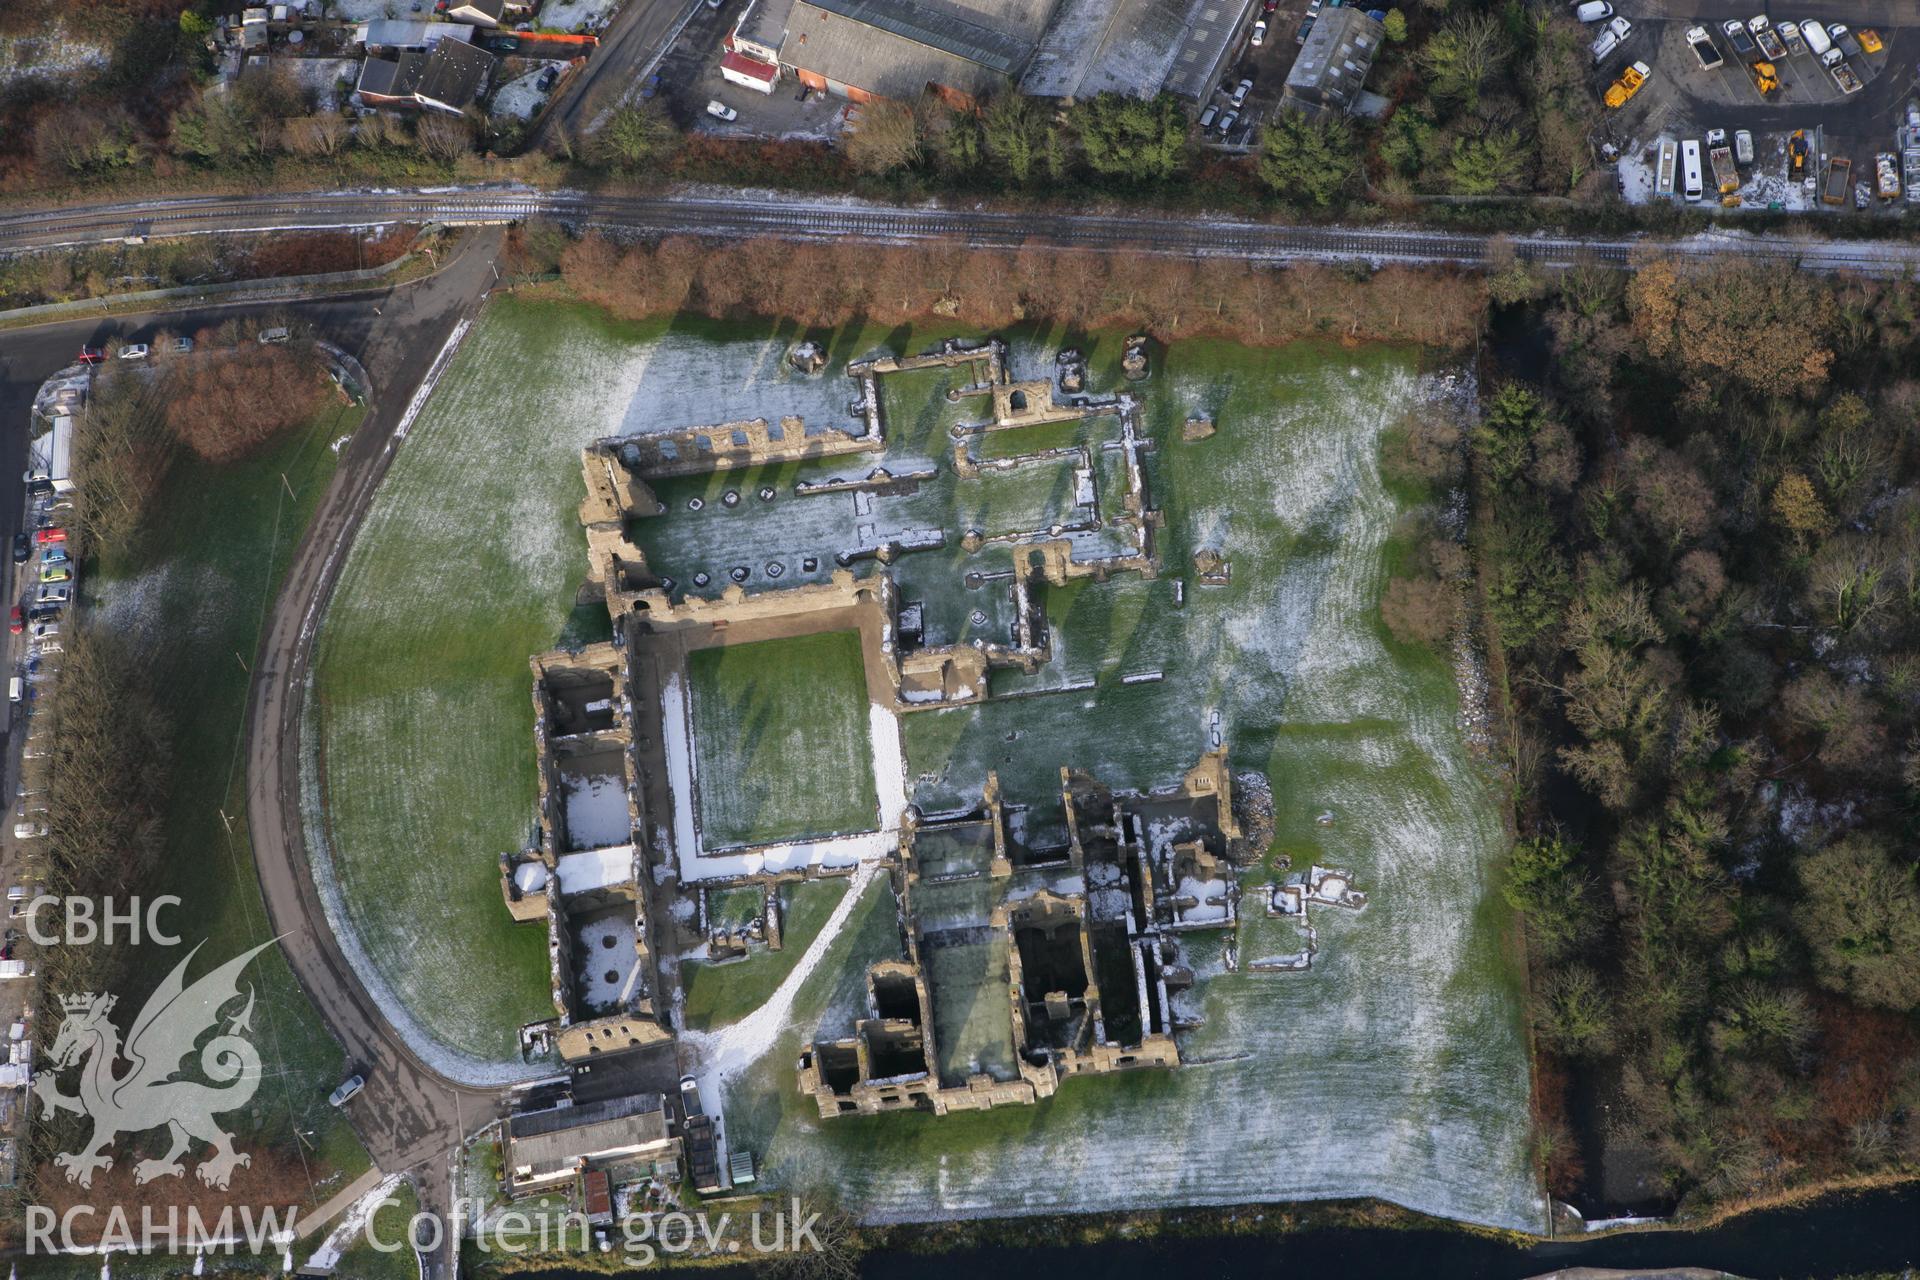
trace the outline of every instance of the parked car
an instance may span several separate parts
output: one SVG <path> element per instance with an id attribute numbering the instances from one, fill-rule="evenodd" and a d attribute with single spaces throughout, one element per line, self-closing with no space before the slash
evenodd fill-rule
<path id="1" fill-rule="evenodd" d="M 170 350 L 175 354 L 186 354 L 192 352 L 194 348 L 194 340 L 184 336 L 179 336 L 171 339 Z"/>
<path id="2" fill-rule="evenodd" d="M 1278 11 L 1279 4 L 1278 0 L 1264 0 L 1262 12 L 1267 15 L 1271 15 Z"/>
<path id="3" fill-rule="evenodd" d="M 1883 41 L 1878 32 L 1872 29 L 1861 29 L 1857 34 L 1858 43 L 1864 52 L 1870 54 L 1881 52 L 1884 46 Z"/>
<path id="4" fill-rule="evenodd" d="M 13 832 L 16 839 L 29 839 L 45 837 L 49 829 L 45 823 L 19 822 L 14 825 Z"/>
<path id="5" fill-rule="evenodd" d="M 1752 166 L 1755 155 L 1753 135 L 1750 131 L 1744 128 L 1734 131 L 1734 150 L 1736 161 L 1740 166 Z"/>
<path id="6" fill-rule="evenodd" d="M 272 327 L 261 330 L 256 339 L 261 344 L 283 344 L 289 342 L 291 337 L 290 330 L 284 327 Z"/>
<path id="7" fill-rule="evenodd" d="M 1250 39 L 1250 46 L 1259 47 L 1264 44 L 1268 27 L 1266 21 L 1262 19 L 1255 22 Z"/>
<path id="8" fill-rule="evenodd" d="M 1808 51 L 1802 36 L 1799 24 L 1791 21 L 1783 21 L 1776 24 L 1775 29 L 1783 40 L 1789 55 L 1803 55 Z"/>
<path id="9" fill-rule="evenodd" d="M 1819 57 L 1831 50 L 1832 42 L 1825 28 L 1818 21 L 1806 20 L 1800 24 L 1801 33 L 1808 50 L 1814 57 Z"/>
<path id="10" fill-rule="evenodd" d="M 551 91 L 559 76 L 558 68 L 548 67 L 541 75 L 538 81 L 538 88 L 543 92 Z"/>
<path id="11" fill-rule="evenodd" d="M 13 538 L 12 551 L 14 563 L 23 563 L 31 557 L 32 551 L 32 544 L 26 532 L 15 533 Z"/>
<path id="12" fill-rule="evenodd" d="M 730 107 L 718 100 L 710 100 L 706 106 L 706 113 L 724 122 L 731 122 L 737 119 L 738 114 L 736 109 Z"/>
<path id="13" fill-rule="evenodd" d="M 65 564 L 52 564 L 43 566 L 39 575 L 39 582 L 44 583 L 50 583 L 69 582 L 72 577 L 71 567 Z"/>
<path id="14" fill-rule="evenodd" d="M 1575 10 L 1576 19 L 1583 23 L 1603 22 L 1612 18 L 1615 13 L 1613 5 L 1606 0 L 1587 0 L 1577 4 Z"/>
<path id="15" fill-rule="evenodd" d="M 1216 105 L 1209 104 L 1201 113 L 1198 119 L 1198 127 L 1200 131 L 1205 132 L 1211 127 L 1220 111 Z"/>
<path id="16" fill-rule="evenodd" d="M 1223 140 L 1228 136 L 1239 120 L 1239 115 L 1237 111 L 1230 110 L 1219 120 L 1218 129 L 1220 135 Z"/>
<path id="17" fill-rule="evenodd" d="M 122 347 L 118 353 L 118 358 L 125 360 L 145 360 L 150 354 L 150 348 L 148 344 L 142 343 L 131 343 Z"/>
<path id="18" fill-rule="evenodd" d="M 1232 106 L 1237 109 L 1243 105 L 1252 88 L 1254 83 L 1251 78 L 1244 78 L 1236 84 L 1230 97 Z"/>
<path id="19" fill-rule="evenodd" d="M 25 629 L 25 617 L 23 605 L 16 604 L 11 607 L 10 618 L 10 634 L 21 634 Z"/>
<path id="20" fill-rule="evenodd" d="M 1729 19 L 1723 25 L 1722 29 L 1737 55 L 1754 51 L 1754 42 L 1745 24 L 1737 19 Z"/>
<path id="21" fill-rule="evenodd" d="M 59 636 L 59 625 L 55 622 L 43 621 L 34 623 L 31 629 L 32 638 L 37 642 Z M 13 607 L 16 621 L 24 615 L 21 606 L 17 605 Z"/>
<path id="22" fill-rule="evenodd" d="M 366 1081 L 363 1074 L 356 1072 L 333 1090 L 328 1099 L 329 1105 L 337 1108 L 342 1107 L 364 1089 Z"/>
<path id="23" fill-rule="evenodd" d="M 41 583 L 35 593 L 35 603 L 40 606 L 64 606 L 70 602 L 71 592 L 69 585 L 59 584 Z"/>
<path id="24" fill-rule="evenodd" d="M 68 533 L 64 528 L 57 526 L 49 526 L 37 530 L 34 535 L 34 541 L 39 544 L 65 543 L 68 537 Z"/>
<path id="25" fill-rule="evenodd" d="M 1841 50 L 1846 57 L 1859 57 L 1862 51 L 1859 43 L 1853 36 L 1848 27 L 1842 24 L 1829 24 L 1827 29 L 1833 45 Z"/>
<path id="26" fill-rule="evenodd" d="M 104 350 L 100 348 L 83 346 L 76 359 L 78 363 L 89 365 L 101 363 L 105 358 Z"/>
<path id="27" fill-rule="evenodd" d="M 64 545 L 56 544 L 42 548 L 42 564 L 63 564 L 68 562 L 70 557 Z"/>

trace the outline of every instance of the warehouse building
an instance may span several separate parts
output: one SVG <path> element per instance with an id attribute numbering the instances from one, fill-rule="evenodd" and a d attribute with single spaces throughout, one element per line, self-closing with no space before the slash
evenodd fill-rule
<path id="1" fill-rule="evenodd" d="M 1297 110 L 1315 118 L 1345 116 L 1354 112 L 1373 61 L 1379 50 L 1384 31 L 1383 24 L 1358 8 L 1344 7 L 1323 9 L 1309 33 L 1286 81 L 1281 100 L 1283 108 Z"/>
<path id="2" fill-rule="evenodd" d="M 1021 6 L 1008 4 L 936 5 L 915 0 L 793 0 L 779 59 L 803 84 L 860 102 L 878 97 L 910 101 L 929 91 L 964 106 L 1013 86 L 1032 53 L 1039 32 Z"/>

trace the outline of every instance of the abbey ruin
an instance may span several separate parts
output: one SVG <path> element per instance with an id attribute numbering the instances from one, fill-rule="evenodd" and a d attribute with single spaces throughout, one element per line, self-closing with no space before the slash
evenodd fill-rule
<path id="1" fill-rule="evenodd" d="M 910 717 L 1084 687 L 1057 679 L 1061 639 L 1047 609 L 1048 592 L 1168 572 L 1138 399 L 1084 395 L 1085 366 L 1063 356 L 1055 380 L 1012 379 L 1005 344 L 950 341 L 928 354 L 852 362 L 849 427 L 759 419 L 601 439 L 582 452 L 588 575 L 583 597 L 605 603 L 612 639 L 531 658 L 540 801 L 535 841 L 501 860 L 501 890 L 513 918 L 547 929 L 554 1019 L 524 1033 L 568 1062 L 670 1042 L 676 1034 L 676 956 L 726 959 L 781 941 L 779 884 L 883 866 L 898 909 L 898 952 L 865 967 L 863 1007 L 850 1030 L 807 1040 L 795 1078 L 822 1118 L 914 1108 L 941 1114 L 1043 1100 L 1073 1075 L 1181 1065 L 1177 1034 L 1203 1018 L 1191 941 L 1208 936 L 1235 969 L 1245 876 L 1270 859 L 1271 803 L 1263 776 L 1233 774 L 1221 733 L 1173 786 L 1116 790 L 1072 753 L 1053 763 L 1057 776 L 1018 778 L 1017 794 L 1057 800 L 1059 820 L 1043 826 L 1005 796 L 997 768 L 955 782 L 979 797 L 973 805 L 927 813 L 908 801 L 926 778 L 908 778 L 901 723 Z M 854 635 L 868 760 L 757 760 L 755 789 L 840 788 L 865 797 L 859 819 L 792 833 L 762 812 L 722 813 L 732 789 L 702 736 L 692 673 L 700 655 L 742 644 Z M 1307 905 L 1364 906 L 1346 873 L 1318 867 L 1263 887 L 1253 909 L 1301 924 L 1300 953 L 1251 960 L 1247 973 L 1307 968 L 1314 946 Z M 930 372 L 947 382 L 928 444 L 900 446 L 886 412 L 885 380 Z M 757 885 L 765 906 L 746 928 L 710 921 L 710 894 Z M 1223 560 L 1201 566 L 1196 590 L 1229 581 Z M 1145 347 L 1129 348 L 1128 376 L 1147 373 Z M 1152 684 L 1163 671 L 1127 673 L 1126 684 Z"/>

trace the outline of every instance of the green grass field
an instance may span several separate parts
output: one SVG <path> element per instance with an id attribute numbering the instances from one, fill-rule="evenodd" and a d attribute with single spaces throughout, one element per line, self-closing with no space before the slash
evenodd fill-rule
<path id="1" fill-rule="evenodd" d="M 172 726 L 173 743 L 165 859 L 155 892 L 177 894 L 183 903 L 173 920 L 186 946 L 205 943 L 195 973 L 273 936 L 260 895 L 247 833 L 243 731 L 249 676 L 266 611 L 336 462 L 328 444 L 357 426 L 360 410 L 333 405 L 311 423 L 246 461 L 217 466 L 184 456 L 170 475 L 135 546 L 102 565 L 87 586 L 97 602 L 90 617 L 122 639 Z M 349 1124 L 325 1099 L 342 1074 L 344 1058 L 276 950 L 262 954 L 246 975 L 259 986 L 254 1025 L 266 1075 L 252 1107 L 234 1117 L 251 1141 L 300 1152 L 319 1199 L 365 1170 L 368 1160 Z M 157 981 L 185 952 L 144 946 L 135 965 Z"/>
<path id="2" fill-rule="evenodd" d="M 418 1257 L 412 1248 L 386 1249 L 375 1246 L 407 1241 L 411 1222 L 419 1210 L 418 1197 L 411 1186 L 402 1181 L 387 1202 L 375 1211 L 371 1221 L 354 1244 L 343 1252 L 335 1268 L 335 1274 L 355 1280 L 417 1280 L 420 1273 Z"/>
<path id="3" fill-rule="evenodd" d="M 828 836 L 876 829 L 879 819 L 868 731 L 868 700 L 857 632 L 845 631 L 699 650 L 688 657 L 702 846 L 709 850 L 809 836 Z"/>

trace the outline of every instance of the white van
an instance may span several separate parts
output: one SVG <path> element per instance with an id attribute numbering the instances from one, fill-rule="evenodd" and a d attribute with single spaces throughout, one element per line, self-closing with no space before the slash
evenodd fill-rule
<path id="1" fill-rule="evenodd" d="M 9 702 L 16 704 L 22 702 L 24 698 L 24 680 L 19 676 L 15 676 L 10 679 L 9 688 Z"/>
<path id="2" fill-rule="evenodd" d="M 1602 22 L 1614 16 L 1613 5 L 1606 0 L 1586 0 L 1575 8 L 1576 19 L 1582 23 Z"/>
<path id="3" fill-rule="evenodd" d="M 1602 62 L 1618 49 L 1633 32 L 1632 24 L 1625 17 L 1614 17 L 1605 26 L 1598 37 L 1592 42 L 1591 49 L 1593 61 L 1597 64 Z"/>
<path id="4" fill-rule="evenodd" d="M 1701 145 L 1697 140 L 1689 139 L 1682 142 L 1682 165 L 1684 194 L 1687 201 L 1700 202 L 1704 193 Z"/>
<path id="5" fill-rule="evenodd" d="M 1826 53 L 1832 46 L 1832 42 L 1827 32 L 1818 21 L 1805 21 L 1800 26 L 1802 36 L 1810 53 L 1817 57 Z"/>

